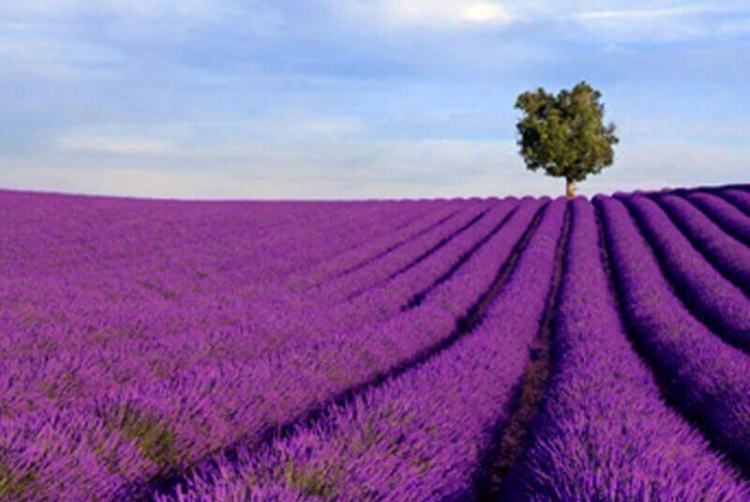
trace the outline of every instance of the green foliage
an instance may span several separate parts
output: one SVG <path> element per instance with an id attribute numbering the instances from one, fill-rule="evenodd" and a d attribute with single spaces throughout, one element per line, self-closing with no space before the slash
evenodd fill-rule
<path id="1" fill-rule="evenodd" d="M 284 470 L 284 474 L 286 485 L 308 497 L 318 496 L 316 497 L 332 498 L 335 492 L 335 488 L 337 480 L 340 475 L 340 469 L 333 465 L 323 468 L 317 468 L 301 469 L 295 466 L 292 460 L 288 460 Z"/>
<path id="2" fill-rule="evenodd" d="M 126 440 L 136 440 L 139 448 L 144 456 L 155 463 L 164 472 L 178 465 L 179 461 L 176 448 L 176 435 L 168 426 L 149 414 L 131 407 L 123 406 L 115 417 L 111 417 L 107 421 L 109 428 L 118 430 Z"/>
<path id="3" fill-rule="evenodd" d="M 515 107 L 523 111 L 525 115 L 518 121 L 517 128 L 520 135 L 518 143 L 521 148 L 520 152 L 530 170 L 544 169 L 548 175 L 565 178 L 569 182 L 583 181 L 589 174 L 595 174 L 613 163 L 614 153 L 612 146 L 618 142 L 614 124 L 603 125 L 604 105 L 600 103 L 601 93 L 583 81 L 570 90 L 562 90 L 555 96 L 546 92 L 543 88 L 523 93 L 518 97 Z"/>
<path id="4" fill-rule="evenodd" d="M 145 456 L 159 465 L 159 466 L 167 468 L 177 464 L 174 452 L 175 437 L 173 432 L 153 418 L 147 417 L 130 416 L 123 423 L 121 429 L 124 434 L 125 438 L 129 440 L 137 438 L 138 444 Z"/>
<path id="5" fill-rule="evenodd" d="M 13 472 L 4 461 L 0 461 L 0 500 L 21 500 L 25 495 L 29 495 L 29 490 L 36 477 L 36 473 L 32 470 L 28 470 L 21 472 Z"/>

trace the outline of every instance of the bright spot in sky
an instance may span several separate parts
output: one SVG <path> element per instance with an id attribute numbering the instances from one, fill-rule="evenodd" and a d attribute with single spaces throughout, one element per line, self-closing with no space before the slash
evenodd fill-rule
<path id="1" fill-rule="evenodd" d="M 486 2 L 478 2 L 468 5 L 462 12 L 462 18 L 467 21 L 484 23 L 489 22 L 507 22 L 511 20 L 509 15 L 501 6 Z"/>

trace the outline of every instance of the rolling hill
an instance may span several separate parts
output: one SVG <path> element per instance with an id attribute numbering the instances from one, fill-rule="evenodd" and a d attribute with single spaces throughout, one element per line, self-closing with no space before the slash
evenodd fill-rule
<path id="1" fill-rule="evenodd" d="M 201 202 L 129 199 L 0 191 L 0 500 L 296 500 L 310 498 L 349 500 L 750 500 L 750 185 L 736 185 L 567 199 L 527 198 L 327 202 Z"/>

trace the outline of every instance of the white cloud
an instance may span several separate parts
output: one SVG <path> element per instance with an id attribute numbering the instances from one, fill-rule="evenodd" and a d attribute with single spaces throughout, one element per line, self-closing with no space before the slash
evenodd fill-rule
<path id="1" fill-rule="evenodd" d="M 507 0 L 502 2 L 487 0 L 379 0 L 365 1 L 343 0 L 325 0 L 352 26 L 366 26 L 370 28 L 379 25 L 397 29 L 428 28 L 450 30 L 505 27 L 519 23 L 560 28 L 571 38 L 598 38 L 607 43 L 677 41 L 730 34 L 735 35 L 747 33 L 747 17 L 750 13 L 750 5 L 737 1 L 724 2 L 720 5 L 705 4 L 675 3 L 657 5 L 653 2 L 637 1 L 575 2 L 571 1 L 551 2 Z"/>
<path id="2" fill-rule="evenodd" d="M 572 18 L 585 19 L 641 19 L 671 17 L 719 13 L 736 13 L 750 10 L 750 8 L 744 8 L 710 5 L 685 5 L 675 7 L 648 9 L 634 9 L 593 11 L 581 12 L 573 15 Z"/>
<path id="3" fill-rule="evenodd" d="M 363 131 L 364 125 L 360 120 L 355 118 L 328 116 L 322 114 L 314 117 L 302 115 L 289 115 L 258 120 L 233 121 L 228 124 L 230 127 L 239 128 L 247 133 L 259 136 L 282 138 L 286 140 L 299 140 L 310 139 L 315 140 L 345 137 L 351 136 Z"/>
<path id="4" fill-rule="evenodd" d="M 482 141 L 439 139 L 415 141 L 398 140 L 388 141 L 327 138 L 324 131 L 318 141 L 281 139 L 278 143 L 250 140 L 218 145 L 184 146 L 181 141 L 166 139 L 163 133 L 158 139 L 118 136 L 68 136 L 58 139 L 53 150 L 29 155 L 1 157 L 0 186 L 10 188 L 120 195 L 181 198 L 332 199 L 515 195 L 559 195 L 563 188 L 563 181 L 525 170 L 513 140 Z M 652 141 L 633 141 L 617 147 L 616 165 L 580 184 L 581 192 L 590 195 L 600 192 L 736 182 L 743 181 L 750 161 L 750 148 L 742 146 L 724 147 L 716 145 L 667 139 Z"/>
<path id="5" fill-rule="evenodd" d="M 242 198 L 250 196 L 253 190 L 248 187 L 257 187 L 268 191 L 269 197 L 284 197 L 277 186 L 261 183 L 251 184 L 230 174 L 219 176 L 207 172 L 193 171 L 171 171 L 132 167 L 104 168 L 92 166 L 70 166 L 61 167 L 10 168 L 1 175 L 3 188 L 69 193 L 168 198 L 205 198 L 209 197 L 214 198 Z"/>
<path id="6" fill-rule="evenodd" d="M 174 154 L 183 151 L 181 145 L 189 145 L 190 152 L 202 151 L 208 148 L 227 148 L 229 152 L 236 146 L 248 143 L 268 142 L 301 145 L 327 141 L 351 139 L 365 130 L 364 121 L 353 117 L 320 114 L 314 115 L 295 113 L 281 113 L 255 118 L 210 118 L 192 120 L 145 122 L 103 122 L 70 128 L 54 139 L 52 148 L 61 152 L 114 153 L 167 153 Z"/>
<path id="7" fill-rule="evenodd" d="M 495 23 L 510 23 L 513 19 L 504 8 L 499 5 L 486 2 L 476 2 L 468 5 L 463 9 L 461 14 L 463 19 L 473 22 L 486 23 L 490 22 Z"/>
<path id="8" fill-rule="evenodd" d="M 0 176 L 0 186 L 10 188 L 136 196 L 192 198 L 271 198 L 338 199 L 347 198 L 431 197 L 523 192 L 533 177 L 523 169 L 512 141 L 463 141 L 453 140 L 389 141 L 340 140 L 298 143 L 239 142 L 232 145 L 191 147 L 163 144 L 159 141 L 107 139 L 103 138 L 76 138 L 57 142 L 58 149 L 27 156 L 0 158 L 4 166 Z M 557 185 L 554 181 L 536 180 L 534 187 Z"/>
<path id="9" fill-rule="evenodd" d="M 488 1 L 464 0 L 378 0 L 371 2 L 354 2 L 343 0 L 329 0 L 334 8 L 348 16 L 361 20 L 365 19 L 370 21 L 374 20 L 391 26 L 404 27 L 455 28 L 473 26 L 502 26 L 510 24 L 515 21 L 515 17 L 509 11 L 506 6 L 499 3 Z"/>
<path id="10" fill-rule="evenodd" d="M 329 0 L 346 19 L 316 19 L 314 27 L 306 25 L 307 9 L 289 23 L 304 23 L 304 38 L 295 38 L 295 26 L 286 26 L 284 13 L 257 1 L 243 7 L 244 16 L 231 16 L 237 0 L 100 0 L 4 0 L 0 12 L 0 78 L 14 89 L 31 88 L 24 100 L 5 92 L 11 113 L 4 112 L 6 130 L 13 133 L 0 154 L 0 186 L 116 194 L 188 197 L 327 198 L 560 193 L 561 181 L 525 171 L 512 141 L 431 140 L 417 141 L 380 141 L 376 138 L 489 135 L 499 114 L 511 114 L 512 97 L 524 86 L 586 68 L 588 58 L 570 63 L 558 56 L 583 54 L 570 40 L 599 42 L 613 52 L 650 50 L 627 42 L 676 40 L 747 33 L 750 21 L 739 2 L 720 7 L 671 4 L 665 8 L 646 2 L 535 2 L 476 0 Z M 701 93 L 717 80 L 686 80 L 685 95 L 695 99 L 695 123 L 705 124 L 705 130 L 689 130 L 679 114 L 666 112 L 663 126 L 640 127 L 618 150 L 617 166 L 581 185 L 583 192 L 738 181 L 746 177 L 750 156 L 742 130 L 743 103 L 727 74 L 744 75 L 736 44 L 717 63 L 718 52 L 705 51 L 712 64 L 701 66 L 695 58 L 625 61 L 589 68 L 613 90 L 626 85 L 652 93 L 621 106 L 652 104 L 656 93 L 673 88 L 651 78 L 649 64 L 679 76 L 684 66 L 717 68 L 727 94 L 721 98 Z M 532 24 L 531 37 L 463 37 L 518 23 Z M 280 46 L 251 43 L 255 22 L 279 37 Z M 357 73 L 371 67 L 399 78 L 357 80 Z M 16 153 L 18 140 L 39 134 L 32 147 Z M 207 20 L 213 33 L 190 29 Z M 88 23 L 102 19 L 108 25 L 88 31 Z M 504 132 L 512 133 L 510 120 L 499 116 Z M 62 131 L 45 153 L 40 145 Z M 718 111 L 711 103 L 737 103 Z M 55 80 L 54 85 L 33 79 L 39 75 Z M 499 92 L 487 91 L 486 74 Z M 346 33 L 335 33 L 341 24 L 357 33 Z M 384 27 L 398 32 L 371 33 Z M 665 96 L 673 106 L 679 96 Z M 96 123 L 106 116 L 112 124 Z M 504 70 L 508 79 L 496 78 Z"/>
<path id="11" fill-rule="evenodd" d="M 563 16 L 564 20 L 570 21 L 581 26 L 590 33 L 604 40 L 622 42 L 657 42 L 680 41 L 719 36 L 732 31 L 742 33 L 744 28 L 735 19 L 727 20 L 728 15 L 740 16 L 740 20 L 747 20 L 741 16 L 750 14 L 750 6 L 729 3 L 721 5 L 698 5 L 688 4 L 657 8 L 647 8 L 636 6 L 624 9 L 607 9 L 576 12 Z"/>
<path id="12" fill-rule="evenodd" d="M 58 138 L 55 142 L 55 149 L 62 153 L 89 154 L 88 153 L 122 155 L 160 155 L 176 153 L 178 149 L 176 144 L 172 142 L 141 138 L 117 138 L 103 137 L 65 136 Z"/>

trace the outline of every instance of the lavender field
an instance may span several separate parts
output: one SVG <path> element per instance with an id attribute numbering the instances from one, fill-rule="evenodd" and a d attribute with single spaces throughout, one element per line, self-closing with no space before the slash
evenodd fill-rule
<path id="1" fill-rule="evenodd" d="M 750 185 L 566 199 L 524 198 L 357 202 L 193 202 L 125 199 L 0 191 L 0 500 L 597 500 L 750 501 Z"/>

